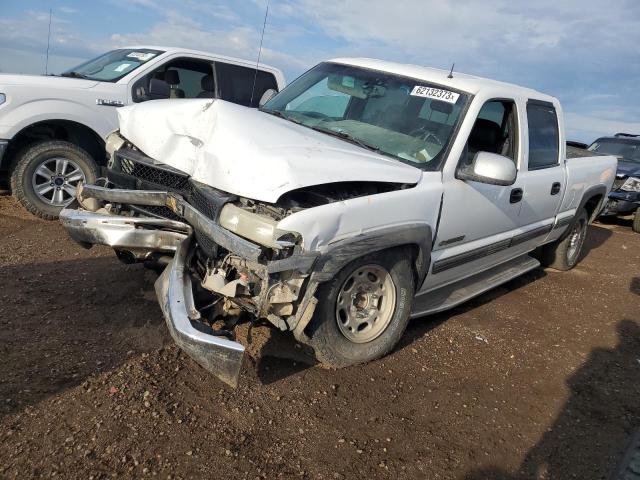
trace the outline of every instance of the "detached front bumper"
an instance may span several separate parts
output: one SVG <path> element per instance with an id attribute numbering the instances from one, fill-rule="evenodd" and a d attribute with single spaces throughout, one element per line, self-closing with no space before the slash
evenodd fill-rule
<path id="1" fill-rule="evenodd" d="M 206 334 L 193 327 L 191 320 L 197 321 L 201 316 L 194 306 L 191 279 L 185 271 L 185 264 L 190 242 L 188 237 L 181 244 L 177 250 L 175 256 L 155 283 L 155 290 L 169 330 L 176 344 L 181 348 L 194 360 L 204 368 L 232 387 L 236 387 L 241 367 L 245 349 L 240 343 L 229 340 L 223 337 Z"/>
<path id="2" fill-rule="evenodd" d="M 164 219 L 119 216 L 113 214 L 71 209 L 63 209 L 60 214 L 59 219 L 73 240 L 88 248 L 95 244 L 110 246 L 117 249 L 131 252 L 136 256 L 141 256 L 144 260 L 144 255 L 151 252 L 163 252 L 170 253 L 175 252 L 180 245 L 191 233 L 191 227 L 181 222 Z"/>
<path id="3" fill-rule="evenodd" d="M 191 241 L 191 226 L 172 220 L 122 216 L 82 210 L 64 209 L 60 215 L 61 222 L 71 237 L 83 246 L 88 247 L 97 244 L 110 246 L 118 250 L 130 252 L 142 259 L 149 253 L 165 252 L 175 254 L 156 282 L 155 290 L 170 333 L 176 343 L 201 366 L 232 387 L 236 387 L 243 359 L 244 348 L 241 344 L 219 336 L 210 335 L 195 328 L 191 322 L 200 320 L 200 314 L 195 307 L 191 279 L 186 270 L 185 264 Z"/>
<path id="4" fill-rule="evenodd" d="M 640 193 L 636 192 L 618 192 L 611 192 L 607 201 L 600 215 L 602 216 L 625 215 L 633 214 L 640 205 Z"/>

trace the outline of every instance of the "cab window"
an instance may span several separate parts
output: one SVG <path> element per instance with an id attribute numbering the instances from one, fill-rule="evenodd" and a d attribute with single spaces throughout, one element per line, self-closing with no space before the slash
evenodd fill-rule
<path id="1" fill-rule="evenodd" d="M 134 102 L 138 102 L 145 101 L 149 99 L 148 95 L 149 83 L 152 78 L 156 78 L 165 82 L 169 85 L 170 91 L 170 98 L 213 98 L 215 95 L 215 83 L 213 79 L 213 70 L 211 62 L 204 60 L 182 58 L 170 61 L 157 68 L 134 84 L 132 94 Z"/>
<path id="2" fill-rule="evenodd" d="M 530 100 L 527 104 L 527 110 L 529 141 L 528 169 L 533 170 L 547 168 L 559 165 L 559 132 L 557 115 L 554 107 L 552 103 Z"/>
<path id="3" fill-rule="evenodd" d="M 487 101 L 481 109 L 468 139 L 463 160 L 466 165 L 470 165 L 475 155 L 481 151 L 502 155 L 511 159 L 517 163 L 517 113 L 514 101 L 505 99 Z"/>
<path id="4" fill-rule="evenodd" d="M 274 75 L 268 72 L 251 68 L 230 64 L 220 62 L 216 62 L 216 74 L 218 81 L 218 87 L 220 98 L 224 100 L 246 106 L 257 107 L 260 99 L 266 90 L 273 89 L 277 91 L 278 87 Z"/>

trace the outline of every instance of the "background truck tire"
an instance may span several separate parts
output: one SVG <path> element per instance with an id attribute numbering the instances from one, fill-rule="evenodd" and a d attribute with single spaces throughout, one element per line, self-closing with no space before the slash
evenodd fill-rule
<path id="1" fill-rule="evenodd" d="M 568 234 L 559 241 L 543 246 L 541 254 L 541 263 L 547 267 L 562 271 L 566 271 L 571 269 L 578 263 L 581 258 L 583 245 L 587 234 L 588 222 L 588 216 L 587 211 L 583 208 L 576 216 L 570 225 Z"/>
<path id="2" fill-rule="evenodd" d="M 49 220 L 53 220 L 57 218 L 60 211 L 73 200 L 75 189 L 79 182 L 93 183 L 98 175 L 98 166 L 88 153 L 79 147 L 69 142 L 54 140 L 31 144 L 17 154 L 11 166 L 11 192 L 28 211 L 37 216 Z"/>
<path id="3" fill-rule="evenodd" d="M 319 361 L 327 367 L 339 368 L 366 362 L 382 357 L 391 351 L 397 344 L 404 332 L 408 323 L 414 292 L 414 278 L 412 257 L 407 249 L 397 248 L 367 255 L 355 260 L 343 268 L 335 278 L 321 285 L 317 292 L 318 304 L 307 331 L 312 346 Z M 394 301 L 390 314 L 380 317 L 369 325 L 361 332 L 349 333 L 343 320 L 345 302 L 353 301 L 360 306 L 365 305 L 364 311 L 370 311 L 367 306 L 376 305 L 386 311 L 392 296 Z M 379 320 L 383 322 L 375 328 L 385 327 L 374 337 L 367 341 L 366 335 L 376 335 L 373 325 Z M 361 272 L 367 280 L 360 280 L 349 288 L 349 282 L 354 282 Z M 387 286 L 380 291 L 387 293 L 374 298 L 383 282 Z M 359 287 L 372 290 L 368 294 L 357 293 Z M 346 335 L 357 335 L 352 340 Z M 368 300 L 364 298 L 367 294 L 372 296 Z M 390 279 L 392 287 L 385 281 Z"/>
<path id="4" fill-rule="evenodd" d="M 632 227 L 633 231 L 637 233 L 640 233 L 640 206 L 636 211 L 634 217 Z"/>

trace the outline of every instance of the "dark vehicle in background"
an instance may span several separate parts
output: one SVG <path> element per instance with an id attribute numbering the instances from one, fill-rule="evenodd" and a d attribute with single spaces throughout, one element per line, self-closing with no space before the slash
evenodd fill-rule
<path id="1" fill-rule="evenodd" d="M 618 133 L 611 137 L 602 137 L 597 139 L 588 147 L 588 151 L 617 156 L 619 160 L 616 177 L 609 199 L 600 216 L 621 216 L 634 215 L 633 224 L 633 231 L 640 233 L 640 135 L 635 135 L 623 133 Z"/>

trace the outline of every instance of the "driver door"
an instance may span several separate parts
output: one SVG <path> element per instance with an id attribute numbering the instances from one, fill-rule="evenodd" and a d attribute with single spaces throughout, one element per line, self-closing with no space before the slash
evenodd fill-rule
<path id="1" fill-rule="evenodd" d="M 443 171 L 443 199 L 440 221 L 432 251 L 432 266 L 422 290 L 429 290 L 458 280 L 488 269 L 509 259 L 512 254 L 510 246 L 512 236 L 518 227 L 523 187 L 519 175 L 513 185 L 502 186 L 455 178 L 454 168 Z M 485 102 L 478 113 L 457 167 L 471 162 L 477 152 L 484 151 L 509 157 L 519 168 L 522 163 L 520 144 L 519 112 L 514 99 L 494 99 Z"/>

